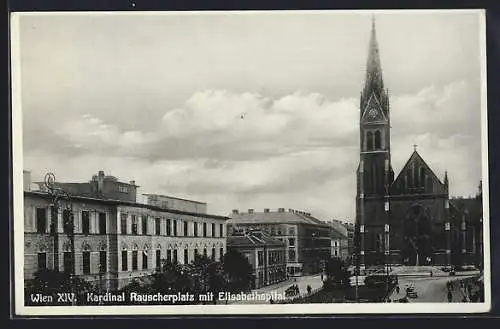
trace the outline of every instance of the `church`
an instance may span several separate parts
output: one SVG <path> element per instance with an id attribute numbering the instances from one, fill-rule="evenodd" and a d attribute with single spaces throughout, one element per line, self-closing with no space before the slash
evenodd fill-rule
<path id="1" fill-rule="evenodd" d="M 481 186 L 476 197 L 464 199 L 451 199 L 449 193 L 449 181 L 446 172 L 442 178 L 437 176 L 417 151 L 416 147 L 399 174 L 395 175 L 391 164 L 390 105 L 389 92 L 384 86 L 374 18 L 373 18 L 365 80 L 360 99 L 360 159 L 356 174 L 357 178 L 355 242 L 357 264 L 363 267 L 380 266 L 386 264 L 400 264 L 412 266 L 427 265 L 459 265 L 472 264 L 482 266 L 483 253 L 482 236 L 482 199 Z"/>

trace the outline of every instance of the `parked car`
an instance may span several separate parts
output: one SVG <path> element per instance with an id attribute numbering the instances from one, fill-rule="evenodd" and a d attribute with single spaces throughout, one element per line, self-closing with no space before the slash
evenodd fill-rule
<path id="1" fill-rule="evenodd" d="M 418 295 L 414 286 L 412 285 L 411 285 L 406 288 L 406 294 L 408 298 L 417 298 L 418 296 Z"/>

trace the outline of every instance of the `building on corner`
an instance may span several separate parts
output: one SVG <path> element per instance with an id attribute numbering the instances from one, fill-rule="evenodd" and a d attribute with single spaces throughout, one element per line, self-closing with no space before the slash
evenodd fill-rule
<path id="1" fill-rule="evenodd" d="M 226 223 L 227 217 L 181 210 L 161 208 L 156 205 L 135 202 L 135 184 L 119 184 L 117 180 L 105 178 L 104 174 L 99 174 L 103 181 L 101 193 L 94 194 L 86 188 L 94 183 L 70 184 L 60 183 L 56 186 L 69 190 L 73 215 L 74 229 L 69 224 L 70 212 L 66 209 L 58 209 L 56 216 L 53 211 L 50 195 L 44 190 L 24 189 L 24 281 L 30 281 L 38 270 L 56 268 L 60 271 L 73 274 L 95 284 L 103 291 L 114 291 L 123 287 L 130 283 L 132 279 L 152 275 L 161 265 L 163 260 L 170 260 L 184 264 L 192 262 L 197 254 L 221 260 L 226 251 Z M 125 191 L 124 187 L 134 187 Z M 25 179 L 29 179 L 29 175 L 25 174 Z"/>
<path id="2" fill-rule="evenodd" d="M 228 235 L 227 240 L 227 246 L 228 250 L 234 249 L 244 255 L 248 260 L 252 267 L 253 273 L 253 277 L 250 288 L 254 289 L 281 282 L 287 279 L 286 268 L 286 246 L 284 242 L 274 239 L 266 233 L 259 230 L 247 230 L 245 231 L 233 231 L 232 235 Z"/>

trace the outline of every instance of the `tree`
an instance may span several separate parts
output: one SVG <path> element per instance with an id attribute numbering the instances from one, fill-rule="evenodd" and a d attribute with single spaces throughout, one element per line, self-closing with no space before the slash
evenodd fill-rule
<path id="1" fill-rule="evenodd" d="M 325 270 L 327 277 L 326 284 L 330 286 L 344 286 L 349 284 L 349 273 L 346 265 L 343 261 L 338 258 L 331 258 L 327 261 Z"/>
<path id="2" fill-rule="evenodd" d="M 25 287 L 25 293 L 27 297 L 25 299 L 28 303 L 31 299 L 30 296 L 37 293 L 45 295 L 57 296 L 57 294 L 62 292 L 73 293 L 78 296 L 82 296 L 85 292 L 96 292 L 97 288 L 90 283 L 79 277 L 73 277 L 67 273 L 57 271 L 50 269 L 44 269 L 36 272 L 33 279 L 28 282 Z M 78 298 L 79 302 L 85 300 L 84 298 Z"/>
<path id="3" fill-rule="evenodd" d="M 155 292 L 159 292 L 167 294 L 172 293 L 179 293 L 192 292 L 194 284 L 194 281 L 192 275 L 192 271 L 190 267 L 176 262 L 167 261 L 163 263 L 161 270 L 153 274 L 151 285 L 151 290 Z"/>
<path id="4" fill-rule="evenodd" d="M 223 260 L 223 264 L 224 272 L 227 278 L 228 284 L 228 291 L 234 292 L 249 291 L 251 282 L 253 269 L 251 265 L 246 257 L 235 249 L 230 249 L 224 256 Z"/>

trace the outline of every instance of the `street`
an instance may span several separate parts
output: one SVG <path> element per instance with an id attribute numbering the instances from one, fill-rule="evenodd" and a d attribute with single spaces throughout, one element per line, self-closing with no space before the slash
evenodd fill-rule
<path id="1" fill-rule="evenodd" d="M 322 283 L 320 275 L 313 275 L 309 276 L 305 276 L 292 278 L 277 284 L 256 289 L 251 291 L 260 294 L 268 294 L 275 293 L 281 295 L 284 299 L 286 289 L 295 284 L 298 285 L 300 293 L 303 296 L 307 294 L 307 286 L 310 285 L 313 291 L 316 289 L 321 288 L 323 284 Z M 252 301 L 240 301 L 230 302 L 227 304 L 256 304 L 269 303 L 269 301 L 265 302 L 261 300 L 254 300 Z"/>
<path id="2" fill-rule="evenodd" d="M 406 296 L 405 290 L 406 286 L 413 284 L 418 297 L 416 298 L 408 298 L 409 302 L 415 303 L 424 302 L 448 302 L 446 283 L 451 280 L 458 280 L 465 277 L 428 277 L 399 277 L 399 285 L 400 289 L 399 293 L 393 292 L 390 299 L 394 301 Z M 462 302 L 463 296 L 460 291 L 457 289 L 452 292 L 453 299 L 452 302 Z"/>

